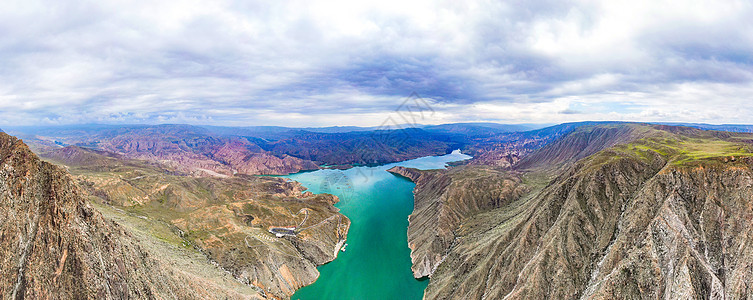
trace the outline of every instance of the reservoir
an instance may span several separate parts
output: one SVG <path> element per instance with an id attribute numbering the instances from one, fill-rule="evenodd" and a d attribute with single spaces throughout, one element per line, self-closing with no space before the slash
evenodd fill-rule
<path id="1" fill-rule="evenodd" d="M 352 221 L 348 234 L 346 251 L 341 253 L 334 261 L 319 267 L 320 276 L 316 282 L 299 290 L 291 299 L 313 300 L 320 299 L 421 299 L 429 279 L 418 280 L 413 278 L 411 270 L 410 250 L 407 244 L 407 234 L 408 218 L 413 208 L 413 189 L 415 185 L 407 179 L 391 174 L 385 170 L 395 166 L 401 166 L 422 169 L 438 169 L 445 168 L 448 162 L 464 160 L 471 158 L 457 150 L 448 155 L 424 157 L 412 160 L 373 167 L 356 167 L 346 170 L 322 170 L 293 174 L 285 177 L 300 182 L 313 193 L 330 193 L 340 197 L 340 202 L 334 205 Z"/>

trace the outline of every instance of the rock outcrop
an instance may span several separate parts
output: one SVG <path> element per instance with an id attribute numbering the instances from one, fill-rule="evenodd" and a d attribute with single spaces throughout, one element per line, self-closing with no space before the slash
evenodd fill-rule
<path id="1" fill-rule="evenodd" d="M 169 262 L 151 256 L 155 253 L 144 249 L 135 238 L 122 227 L 106 219 L 85 200 L 85 196 L 71 177 L 61 168 L 40 160 L 22 141 L 0 132 L 0 265 L 0 295 L 5 299 L 99 299 L 166 298 L 201 299 L 220 297 L 241 299 L 261 297 L 254 290 L 246 289 L 237 282 L 226 282 L 224 286 L 212 280 L 200 277 L 186 269 L 179 269 Z M 205 262 L 205 268 L 214 270 L 215 274 L 222 274 L 221 270 Z"/>
<path id="2" fill-rule="evenodd" d="M 751 233 L 753 219 L 753 160 L 746 158 L 726 166 L 673 166 L 665 168 L 645 184 L 626 208 L 617 224 L 615 237 L 608 248 L 604 250 L 597 264 L 592 267 L 586 288 L 582 294 L 583 298 L 608 298 L 615 293 L 627 297 L 686 299 L 750 299 L 753 295 L 753 237 Z"/>

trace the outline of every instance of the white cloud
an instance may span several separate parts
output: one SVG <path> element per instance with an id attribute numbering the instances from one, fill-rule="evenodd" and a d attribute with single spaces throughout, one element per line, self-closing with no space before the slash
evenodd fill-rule
<path id="1" fill-rule="evenodd" d="M 753 5 L 750 1 L 528 1 L 524 2 L 472 1 L 438 3 L 434 1 L 301 1 L 279 2 L 255 1 L 11 1 L 5 1 L 0 21 L 0 125 L 51 123 L 130 123 L 181 122 L 243 125 L 376 125 L 413 90 L 434 101 L 439 110 L 433 123 L 459 121 L 545 122 L 593 119 L 617 119 L 724 122 L 745 122 L 753 110 L 748 103 L 753 73 Z"/>

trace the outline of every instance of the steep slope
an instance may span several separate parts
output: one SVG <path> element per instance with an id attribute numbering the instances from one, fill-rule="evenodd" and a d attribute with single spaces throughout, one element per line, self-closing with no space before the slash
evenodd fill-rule
<path id="1" fill-rule="evenodd" d="M 509 168 L 516 164 L 525 157 L 550 144 L 559 138 L 567 135 L 581 127 L 600 125 L 619 124 L 614 122 L 578 122 L 574 123 L 565 123 L 535 130 L 520 132 L 506 132 L 488 135 L 473 136 L 469 136 L 467 140 L 459 140 L 458 142 L 463 145 L 463 152 L 473 156 L 473 159 L 468 163 L 474 165 L 483 165 Z"/>
<path id="2" fill-rule="evenodd" d="M 597 264 L 591 270 L 591 274 L 582 298 L 606 298 L 614 294 L 630 297 L 685 299 L 689 298 L 740 299 L 753 297 L 753 235 L 751 231 L 753 224 L 753 160 L 745 158 L 735 162 L 722 163 L 711 162 L 690 166 L 674 166 L 666 168 L 645 184 L 624 211 L 625 217 L 618 220 L 616 237 Z"/>
<path id="3" fill-rule="evenodd" d="M 475 167 L 464 166 L 445 170 L 435 170 L 423 171 L 401 167 L 394 167 L 388 171 L 408 178 L 417 184 L 414 194 L 414 211 L 409 217 L 408 244 L 411 251 L 412 269 L 415 278 L 419 278 L 431 275 L 439 264 L 443 261 L 448 251 L 455 242 L 455 230 L 466 217 L 482 211 L 503 205 L 519 197 L 527 191 L 518 177 L 490 167 Z"/>
<path id="4" fill-rule="evenodd" d="M 554 169 L 561 167 L 618 144 L 632 141 L 638 139 L 641 135 L 646 133 L 648 127 L 636 124 L 620 123 L 615 124 L 587 125 L 576 128 L 561 139 L 556 142 L 548 144 L 539 150 L 527 156 L 514 165 L 518 169 L 530 169 L 541 168 Z"/>
<path id="5" fill-rule="evenodd" d="M 22 141 L 0 132 L 0 235 L 0 295 L 7 299 L 42 299 L 46 298 L 77 299 L 172 298 L 203 299 L 211 297 L 246 298 L 260 297 L 257 293 L 233 281 L 220 282 L 209 278 L 199 276 L 190 270 L 178 269 L 175 264 L 152 257 L 152 253 L 142 248 L 135 239 L 120 226 L 106 220 L 84 200 L 84 196 L 68 174 L 60 168 L 38 159 Z M 209 272 L 220 278 L 223 271 L 204 262 Z"/>
<path id="6" fill-rule="evenodd" d="M 523 298 L 551 297 L 556 298 L 575 298 L 588 275 L 591 255 L 607 246 L 614 230 L 615 218 L 620 215 L 619 209 L 643 182 L 663 166 L 663 161 L 652 159 L 644 162 L 623 160 L 597 166 L 588 164 L 575 166 L 533 197 L 520 199 L 521 203 L 501 208 L 492 215 L 476 217 L 468 223 L 457 249 L 433 276 L 439 289 L 427 289 L 427 297 L 433 298 L 449 292 L 455 297 L 462 295 L 472 298 L 502 298 L 512 292 L 511 288 L 519 290 L 514 294 Z M 452 265 L 465 269 L 472 260 L 483 266 L 466 274 L 457 274 L 448 269 Z M 478 233 L 472 229 L 489 226 L 485 224 L 497 224 Z M 483 284 L 469 284 L 474 280 Z"/>
<path id="7" fill-rule="evenodd" d="M 132 216 L 143 219 L 138 223 L 149 232 L 158 234 L 160 239 L 170 240 L 179 245 L 200 251 L 203 256 L 221 267 L 235 278 L 260 290 L 270 297 L 287 298 L 299 288 L 315 281 L 318 276 L 317 266 L 335 259 L 346 237 L 350 221 L 332 206 L 339 200 L 330 194 L 315 195 L 305 190 L 299 183 L 277 178 L 239 175 L 227 178 L 185 176 L 168 172 L 159 166 L 144 161 L 127 159 L 116 155 L 74 147 L 66 147 L 47 154 L 45 158 L 67 166 L 81 186 L 97 197 L 104 207 L 111 206 L 111 215 L 120 220 Z M 276 226 L 287 227 L 300 227 L 295 236 L 277 238 L 267 230 Z M 160 233 L 164 227 L 172 232 Z"/>
<path id="8" fill-rule="evenodd" d="M 624 126 L 597 126 L 584 131 L 578 130 L 540 151 L 549 153 L 558 148 L 566 153 L 534 160 L 537 169 L 562 170 L 555 177 L 539 172 L 521 173 L 521 180 L 532 192 L 474 214 L 466 215 L 454 229 L 455 241 L 434 273 L 425 294 L 425 299 L 530 299 L 553 298 L 563 299 L 660 298 L 678 299 L 695 298 L 743 298 L 753 296 L 748 284 L 751 280 L 753 211 L 750 200 L 753 196 L 752 136 L 674 127 L 629 124 Z M 510 181 L 498 180 L 471 189 L 470 194 L 475 190 L 490 190 L 508 185 Z M 530 184 L 526 177 L 553 178 L 547 185 Z M 416 195 L 435 193 L 420 190 L 423 186 L 417 185 Z M 460 192 L 447 185 L 443 193 Z"/>

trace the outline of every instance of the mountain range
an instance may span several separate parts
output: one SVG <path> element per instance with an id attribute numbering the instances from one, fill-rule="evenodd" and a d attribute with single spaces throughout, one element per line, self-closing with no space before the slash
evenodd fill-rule
<path id="1" fill-rule="evenodd" d="M 470 165 L 435 171 L 395 168 L 391 171 L 416 181 L 415 204 L 408 231 L 414 275 L 418 277 L 429 276 L 431 280 L 425 294 L 425 299 L 576 299 L 741 299 L 753 296 L 750 284 L 753 279 L 753 203 L 753 135 L 660 125 L 624 124 L 584 125 L 527 156 L 509 168 Z"/>
<path id="2" fill-rule="evenodd" d="M 22 137 L 23 141 L 0 132 L 0 250 L 3 254 L 0 293 L 5 298 L 258 298 L 285 299 L 318 277 L 316 267 L 334 259 L 347 236 L 350 221 L 333 206 L 339 200 L 330 194 L 313 195 L 299 184 L 282 178 L 252 176 L 287 174 L 304 170 L 388 163 L 460 149 L 474 157 L 444 170 L 422 170 L 398 167 L 389 170 L 416 183 L 413 209 L 407 230 L 414 277 L 431 277 L 424 299 L 624 299 L 751 298 L 753 277 L 753 135 L 745 125 L 657 124 L 614 122 L 579 122 L 539 128 L 482 124 L 454 124 L 387 130 L 340 127 L 319 130 L 277 127 L 207 127 L 186 125 L 92 126 L 5 128 L 8 133 Z M 296 235 L 274 238 L 270 228 L 299 226 L 303 224 L 317 224 Z"/>

